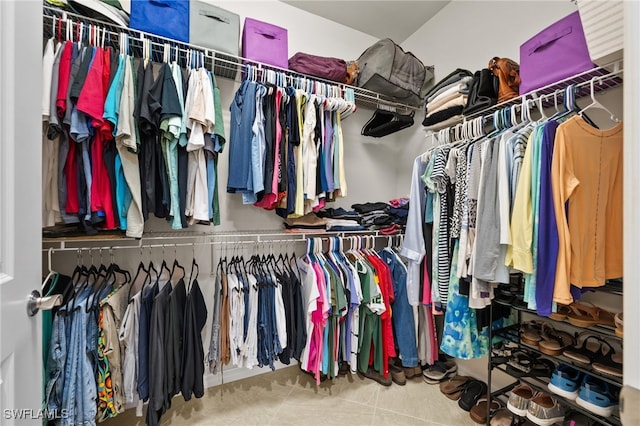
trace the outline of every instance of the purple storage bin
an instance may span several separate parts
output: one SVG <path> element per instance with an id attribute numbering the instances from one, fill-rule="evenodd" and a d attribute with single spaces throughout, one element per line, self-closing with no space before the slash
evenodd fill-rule
<path id="1" fill-rule="evenodd" d="M 288 36 L 287 29 L 250 18 L 245 18 L 242 37 L 242 56 L 248 59 L 286 69 L 288 69 Z"/>
<path id="2" fill-rule="evenodd" d="M 590 58 L 580 17 L 578 12 L 574 12 L 548 27 L 520 46 L 520 72 L 521 82 L 519 91 L 521 95 L 539 88 L 553 83 L 595 67 Z"/>

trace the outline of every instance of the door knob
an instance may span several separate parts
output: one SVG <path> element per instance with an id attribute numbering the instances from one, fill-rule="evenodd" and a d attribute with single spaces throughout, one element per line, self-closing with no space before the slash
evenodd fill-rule
<path id="1" fill-rule="evenodd" d="M 38 290 L 33 290 L 29 296 L 27 303 L 27 312 L 29 316 L 33 316 L 39 312 L 39 310 L 50 310 L 57 306 L 61 305 L 63 300 L 63 296 L 59 294 L 55 295 L 42 297 Z"/>

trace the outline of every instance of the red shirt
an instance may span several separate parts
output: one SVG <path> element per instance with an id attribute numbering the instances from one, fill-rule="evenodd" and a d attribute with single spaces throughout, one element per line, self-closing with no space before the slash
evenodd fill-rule
<path id="1" fill-rule="evenodd" d="M 385 312 L 380 315 L 382 335 L 383 357 L 383 373 L 386 378 L 389 374 L 388 363 L 389 358 L 397 356 L 395 349 L 391 315 L 391 303 L 393 303 L 394 298 L 392 278 L 388 265 L 375 255 L 366 255 L 367 259 L 374 268 L 378 277 L 380 288 L 385 306 Z"/>
<path id="2" fill-rule="evenodd" d="M 67 97 L 69 89 L 69 84 L 71 68 L 71 61 L 73 49 L 73 42 L 66 42 L 64 46 L 60 61 L 58 79 L 59 77 L 58 86 L 58 91 L 56 97 L 56 103 L 57 115 L 60 119 L 64 118 L 66 111 Z"/>

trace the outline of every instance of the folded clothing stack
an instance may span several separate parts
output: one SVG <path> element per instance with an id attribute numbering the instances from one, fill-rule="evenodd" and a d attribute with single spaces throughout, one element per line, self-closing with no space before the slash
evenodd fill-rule
<path id="1" fill-rule="evenodd" d="M 310 213 L 297 218 L 288 218 L 284 221 L 285 231 L 294 233 L 297 232 L 307 232 L 311 231 L 321 233 L 326 231 L 327 223 L 327 219 L 319 217 L 314 213 Z"/>
<path id="2" fill-rule="evenodd" d="M 358 231 L 377 230 L 386 235 L 395 234 L 401 232 L 406 224 L 409 208 L 409 200 L 405 198 L 398 198 L 387 203 L 379 202 L 356 204 L 352 205 L 353 210 L 349 211 L 343 208 L 328 208 L 296 218 L 288 218 L 283 222 L 287 232 L 296 232 L 307 233 L 311 230 L 315 232 L 339 232 Z"/>
<path id="3" fill-rule="evenodd" d="M 359 215 L 354 211 L 348 211 L 342 208 L 328 208 L 317 212 L 317 216 L 324 218 L 326 221 L 326 230 L 335 232 L 354 231 L 362 231 L 366 229 L 365 227 L 361 225 L 361 220 Z"/>
<path id="4" fill-rule="evenodd" d="M 362 225 L 370 230 L 379 230 L 386 234 L 393 234 L 399 232 L 405 226 L 409 207 L 408 203 L 401 204 L 395 204 L 399 207 L 392 207 L 389 204 L 381 202 L 372 203 L 356 204 L 351 206 L 360 216 Z"/>
<path id="5" fill-rule="evenodd" d="M 473 75 L 470 71 L 462 69 L 457 69 L 441 80 L 427 93 L 425 101 L 425 108 L 426 112 L 425 117 L 422 123 L 427 130 L 438 130 L 455 123 L 463 118 L 462 111 L 466 105 L 469 92 L 469 86 L 472 80 Z"/>

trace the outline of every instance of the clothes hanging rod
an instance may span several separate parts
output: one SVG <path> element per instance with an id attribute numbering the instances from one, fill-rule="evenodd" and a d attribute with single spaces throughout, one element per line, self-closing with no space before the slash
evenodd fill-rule
<path id="1" fill-rule="evenodd" d="M 270 70 L 283 73 L 292 78 L 297 78 L 339 87 L 342 91 L 353 90 L 356 100 L 356 104 L 364 105 L 374 108 L 382 104 L 401 110 L 420 110 L 421 106 L 413 106 L 391 99 L 376 92 L 343 83 L 310 76 L 238 56 L 191 44 L 149 33 L 109 23 L 48 6 L 43 6 L 44 37 L 59 37 L 66 38 L 66 26 L 69 21 L 75 24 L 93 25 L 101 29 L 105 29 L 110 45 L 117 46 L 120 35 L 124 34 L 128 35 L 134 49 L 141 52 L 143 40 L 152 42 L 152 57 L 163 58 L 164 44 L 169 44 L 173 50 L 177 49 L 183 55 L 181 59 L 186 59 L 189 52 L 201 52 L 209 62 L 211 69 L 220 77 L 235 80 L 239 71 L 246 71 L 247 65 L 255 67 L 261 70 Z M 76 38 L 75 32 L 72 38 Z M 64 28 L 59 27 L 64 24 Z"/>
<path id="2" fill-rule="evenodd" d="M 405 234 L 401 233 L 390 235 L 386 235 L 379 233 L 373 234 L 350 234 L 346 232 L 337 234 L 293 234 L 295 238 L 287 239 L 278 239 L 230 240 L 222 240 L 196 241 L 184 243 L 173 242 L 160 244 L 158 243 L 146 244 L 139 240 L 130 240 L 138 242 L 137 244 L 125 245 L 107 246 L 51 247 L 42 249 L 42 253 L 48 253 L 49 257 L 52 253 L 63 252 L 78 252 L 76 253 L 99 251 L 113 252 L 114 250 L 129 249 L 169 249 L 181 247 L 211 246 L 257 245 L 283 244 L 294 243 L 305 243 L 310 239 L 319 239 L 324 241 L 328 241 L 332 238 L 338 238 L 343 241 L 353 237 L 378 238 L 402 237 Z M 255 235 L 262 236 L 262 234 L 256 234 Z"/>
<path id="3" fill-rule="evenodd" d="M 62 239 L 52 238 L 43 240 L 43 244 L 52 247 L 57 245 L 61 248 L 65 248 L 79 244 L 104 243 L 110 242 L 114 244 L 131 242 L 131 246 L 138 247 L 140 242 L 155 241 L 172 241 L 194 239 L 218 239 L 231 240 L 241 238 L 252 238 L 254 242 L 269 242 L 275 239 L 287 239 L 292 240 L 296 238 L 306 238 L 318 236 L 328 237 L 337 236 L 356 236 L 360 235 L 381 236 L 387 236 L 378 231 L 370 231 L 366 230 L 333 232 L 329 231 L 323 232 L 313 232 L 313 229 L 308 232 L 289 233 L 280 231 L 272 231 L 258 232 L 244 231 L 213 233 L 200 233 L 194 232 L 156 233 L 145 235 L 140 239 L 129 238 L 125 237 L 121 238 L 93 239 L 89 238 L 67 239 Z M 164 244 L 174 244 L 172 242 Z"/>

